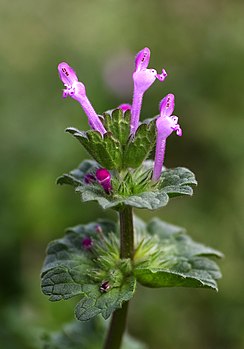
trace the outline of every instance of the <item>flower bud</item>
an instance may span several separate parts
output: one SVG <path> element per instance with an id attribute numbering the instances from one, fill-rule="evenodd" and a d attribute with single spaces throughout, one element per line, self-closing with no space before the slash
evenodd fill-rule
<path id="1" fill-rule="evenodd" d="M 99 183 L 104 189 L 107 194 L 109 194 L 111 192 L 112 188 L 111 179 L 111 175 L 109 171 L 107 169 L 103 168 L 102 169 L 98 169 L 96 172 L 96 176 L 97 180 Z"/>
<path id="2" fill-rule="evenodd" d="M 124 112 L 128 110 L 131 110 L 131 105 L 129 104 L 125 103 L 118 106 L 118 108 L 122 110 Z"/>
<path id="3" fill-rule="evenodd" d="M 96 233 L 100 234 L 104 233 L 103 232 L 101 225 L 97 224 L 95 228 Z"/>
<path id="4" fill-rule="evenodd" d="M 90 250 L 93 244 L 93 243 L 92 239 L 88 236 L 87 236 L 83 238 L 82 242 L 82 246 L 84 250 Z"/>
<path id="5" fill-rule="evenodd" d="M 102 293 L 105 293 L 109 290 L 110 286 L 109 281 L 103 281 L 99 288 Z"/>

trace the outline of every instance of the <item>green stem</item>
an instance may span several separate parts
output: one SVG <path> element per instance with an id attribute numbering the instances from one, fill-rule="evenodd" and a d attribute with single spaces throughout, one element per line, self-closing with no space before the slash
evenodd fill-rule
<path id="1" fill-rule="evenodd" d="M 120 216 L 120 257 L 123 258 L 128 258 L 133 259 L 134 251 L 134 237 L 133 218 L 132 207 L 128 206 L 124 206 L 122 210 L 121 210 L 119 214 Z"/>
<path id="2" fill-rule="evenodd" d="M 128 306 L 129 302 L 125 302 L 127 303 L 124 303 L 121 309 L 118 309 L 113 313 L 109 329 L 105 343 L 104 348 L 105 349 L 119 349 L 121 345 L 123 335 L 126 325 L 126 321 Z"/>
<path id="3" fill-rule="evenodd" d="M 124 206 L 120 211 L 119 215 L 120 219 L 120 257 L 133 259 L 134 251 L 134 240 L 133 217 L 132 208 L 128 206 Z M 125 330 L 126 326 L 126 321 L 129 302 L 124 302 L 121 309 L 118 309 L 113 313 L 104 347 L 104 349 L 119 349 L 121 345 L 123 334 Z"/>

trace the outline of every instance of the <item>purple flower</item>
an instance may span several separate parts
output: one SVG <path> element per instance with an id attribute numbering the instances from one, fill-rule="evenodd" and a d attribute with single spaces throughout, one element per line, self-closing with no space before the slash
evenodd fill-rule
<path id="1" fill-rule="evenodd" d="M 118 106 L 118 108 L 122 110 L 124 112 L 128 110 L 131 110 L 131 105 L 129 104 L 125 103 Z"/>
<path id="2" fill-rule="evenodd" d="M 93 244 L 93 242 L 91 238 L 87 236 L 83 238 L 82 243 L 82 247 L 86 250 L 92 249 L 91 248 Z"/>
<path id="3" fill-rule="evenodd" d="M 99 288 L 102 293 L 105 293 L 109 290 L 110 286 L 109 281 L 103 281 Z"/>
<path id="4" fill-rule="evenodd" d="M 58 65 L 58 70 L 60 78 L 63 83 L 65 88 L 63 91 L 63 98 L 69 96 L 78 101 L 81 105 L 84 111 L 88 117 L 88 121 L 91 128 L 99 132 L 103 135 L 106 133 L 106 130 L 87 97 L 85 87 L 83 83 L 79 82 L 76 73 L 67 63 L 63 62 Z"/>
<path id="5" fill-rule="evenodd" d="M 97 224 L 95 228 L 96 233 L 100 234 L 104 233 L 103 232 L 101 225 Z"/>
<path id="6" fill-rule="evenodd" d="M 174 94 L 169 94 L 165 97 L 164 97 L 160 103 L 160 115 L 156 121 L 157 132 L 156 149 L 153 174 L 152 180 L 157 182 L 160 177 L 165 155 L 166 139 L 174 130 L 178 136 L 182 136 L 182 131 L 178 122 L 178 117 L 172 115 L 174 108 Z"/>
<path id="7" fill-rule="evenodd" d="M 154 69 L 147 69 L 149 63 L 150 57 L 150 50 L 146 47 L 137 54 L 135 60 L 135 70 L 133 74 L 134 86 L 134 90 L 132 106 L 131 111 L 131 134 L 134 135 L 138 127 L 143 96 L 146 91 L 153 83 L 157 79 L 163 82 L 167 75 L 166 71 L 163 69 L 161 74 L 157 74 L 157 71 Z"/>
<path id="8" fill-rule="evenodd" d="M 101 168 L 96 171 L 96 176 L 97 180 L 99 183 L 103 188 L 108 195 L 111 192 L 112 188 L 111 180 L 111 176 L 110 172 L 106 169 L 105 168 Z"/>

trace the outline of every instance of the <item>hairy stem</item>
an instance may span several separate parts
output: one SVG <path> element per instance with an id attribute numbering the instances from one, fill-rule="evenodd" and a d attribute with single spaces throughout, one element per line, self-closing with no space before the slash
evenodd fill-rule
<path id="1" fill-rule="evenodd" d="M 119 214 L 120 220 L 120 257 L 133 259 L 134 251 L 134 240 L 133 219 L 132 208 L 128 206 L 124 206 L 121 210 Z M 118 309 L 113 313 L 104 347 L 104 349 L 119 349 L 121 345 L 123 334 L 125 330 L 126 326 L 126 321 L 129 302 L 124 302 L 121 309 Z"/>
<path id="2" fill-rule="evenodd" d="M 133 222 L 133 218 L 132 207 L 128 206 L 125 206 L 120 212 L 120 257 L 123 258 L 128 258 L 133 259 L 134 251 L 134 237 Z"/>
<path id="3" fill-rule="evenodd" d="M 104 348 L 105 349 L 119 349 L 121 345 L 123 335 L 126 325 L 126 319 L 127 315 L 128 305 L 129 302 L 125 302 L 127 303 L 124 303 L 121 309 L 118 309 L 113 313 L 109 329 L 105 343 Z"/>

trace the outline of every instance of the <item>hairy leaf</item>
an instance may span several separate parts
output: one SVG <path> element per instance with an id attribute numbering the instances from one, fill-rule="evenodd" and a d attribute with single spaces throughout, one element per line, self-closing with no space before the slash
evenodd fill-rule
<path id="1" fill-rule="evenodd" d="M 85 132 L 80 131 L 74 128 L 68 128 L 66 131 L 74 136 L 85 148 L 90 155 L 103 167 L 107 168 L 108 170 L 115 169 L 120 169 L 122 165 L 122 150 L 119 141 L 115 139 L 111 133 L 107 133 L 102 137 L 100 133 L 96 131 L 92 130 Z"/>
<path id="2" fill-rule="evenodd" d="M 130 120 L 131 116 L 130 111 L 126 111 L 123 115 L 123 111 L 120 109 L 116 109 L 111 111 L 111 113 L 107 112 L 106 111 L 103 115 L 103 124 L 108 133 L 111 133 L 115 139 L 117 139 L 123 147 L 127 142 L 130 134 Z"/>
<path id="3" fill-rule="evenodd" d="M 145 122 L 140 125 L 137 130 L 134 139 L 130 139 L 125 148 L 124 153 L 124 158 L 123 167 L 126 168 L 128 167 L 135 168 L 139 167 L 143 161 L 147 159 L 153 149 L 155 145 L 156 139 L 156 129 L 155 120 L 151 120 L 149 123 Z"/>
<path id="4" fill-rule="evenodd" d="M 77 319 L 82 321 L 87 320 L 96 315 L 100 314 L 106 319 L 111 315 L 113 311 L 121 307 L 123 302 L 128 301 L 132 298 L 135 291 L 135 279 L 132 275 L 128 277 L 123 279 L 123 281 L 119 287 L 113 287 L 110 291 L 102 293 L 94 284 L 90 285 L 83 285 L 83 293 L 81 300 L 76 307 L 75 312 Z"/>
<path id="5" fill-rule="evenodd" d="M 193 191 L 192 186 L 197 184 L 194 174 L 188 169 L 181 167 L 173 169 L 165 169 L 162 174 L 159 183 L 156 184 L 151 181 L 151 173 L 153 165 L 153 161 L 145 161 L 141 167 L 137 170 L 128 172 L 120 180 L 112 171 L 112 181 L 113 191 L 108 195 L 98 183 L 92 183 L 88 185 L 84 183 L 84 176 L 88 173 L 94 173 L 98 166 L 97 162 L 85 160 L 78 168 L 58 178 L 58 184 L 69 184 L 76 187 L 76 191 L 80 193 L 82 201 L 96 201 L 105 209 L 111 208 L 118 209 L 121 205 L 126 205 L 138 208 L 145 208 L 153 210 L 167 205 L 171 197 L 186 195 L 192 195 Z"/>
<path id="6" fill-rule="evenodd" d="M 104 342 L 107 330 L 107 323 L 100 318 L 97 318 L 87 322 L 82 322 L 74 321 L 68 324 L 64 325 L 60 331 L 49 333 L 44 334 L 42 339 L 43 349 L 101 349 L 102 343 Z M 123 338 L 122 346 L 121 349 L 146 349 L 147 347 L 142 343 L 133 338 L 126 333 Z"/>
<path id="7" fill-rule="evenodd" d="M 147 158 L 155 146 L 156 138 L 156 134 L 155 119 L 151 119 L 143 122 L 138 128 L 134 137 L 130 137 L 130 120 L 131 116 L 130 111 L 124 112 L 120 109 L 116 109 L 109 112 L 105 112 L 101 118 L 101 120 L 107 132 L 102 136 L 98 131 L 92 130 L 84 132 L 72 127 L 66 129 L 66 131 L 74 136 L 84 147 L 87 151 L 101 166 L 106 168 L 109 170 L 118 170 L 130 168 L 136 168 L 141 165 L 143 161 Z"/>
<path id="8" fill-rule="evenodd" d="M 58 177 L 57 182 L 57 184 L 63 185 L 64 184 L 73 185 L 71 186 L 77 187 L 77 186 L 85 184 L 84 182 L 84 178 L 86 174 L 95 174 L 96 170 L 99 166 L 97 162 L 93 160 L 84 160 L 78 167 L 70 172 L 70 173 L 62 175 L 63 176 Z"/>
<path id="9" fill-rule="evenodd" d="M 216 250 L 195 242 L 186 234 L 184 229 L 164 222 L 158 219 L 153 219 L 148 225 L 146 229 L 147 231 L 138 246 L 135 252 L 135 265 L 134 274 L 139 282 L 144 285 L 150 287 L 205 287 L 217 290 L 217 285 L 216 280 L 220 278 L 221 274 L 219 268 L 216 263 L 206 257 L 222 257 L 222 254 Z"/>
<path id="10" fill-rule="evenodd" d="M 119 243 L 117 235 L 117 227 L 113 222 L 101 220 L 96 223 L 92 223 L 85 225 L 80 225 L 68 229 L 64 238 L 51 242 L 48 247 L 47 254 L 42 271 L 42 290 L 44 294 L 48 295 L 51 301 L 57 301 L 63 299 L 67 299 L 77 295 L 80 295 L 80 300 L 76 307 L 75 314 L 79 320 L 87 320 L 101 313 L 104 318 L 108 318 L 114 310 L 121 307 L 123 302 L 127 301 L 132 297 L 135 290 L 136 283 L 132 272 L 130 260 L 121 260 L 119 254 Z M 88 248 L 82 244 L 88 237 L 92 245 Z M 108 285 L 107 289 L 101 288 L 104 283 Z"/>

